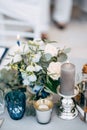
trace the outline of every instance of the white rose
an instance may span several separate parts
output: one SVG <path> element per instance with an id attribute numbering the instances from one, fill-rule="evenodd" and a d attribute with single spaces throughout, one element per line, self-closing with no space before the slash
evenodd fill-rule
<path id="1" fill-rule="evenodd" d="M 56 47 L 52 46 L 54 45 L 47 44 L 45 47 L 44 53 L 47 54 L 48 53 L 52 55 L 53 56 L 57 56 L 58 50 L 57 51 Z"/>
<path id="2" fill-rule="evenodd" d="M 26 69 L 27 72 L 31 72 L 35 71 L 35 67 L 31 65 L 29 65 Z"/>
<path id="3" fill-rule="evenodd" d="M 20 54 L 16 54 L 13 59 L 13 63 L 16 63 L 21 61 L 22 59 L 22 58 Z"/>
<path id="4" fill-rule="evenodd" d="M 61 63 L 59 62 L 51 62 L 48 67 L 47 70 L 47 74 L 54 80 L 58 80 L 59 76 L 60 77 Z"/>

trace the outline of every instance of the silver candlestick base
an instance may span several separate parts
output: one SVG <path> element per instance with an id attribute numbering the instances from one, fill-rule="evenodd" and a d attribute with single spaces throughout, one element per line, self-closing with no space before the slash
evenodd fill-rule
<path id="1" fill-rule="evenodd" d="M 58 93 L 62 98 L 60 100 L 60 105 L 58 109 L 58 116 L 63 119 L 68 120 L 74 119 L 78 114 L 78 112 L 75 106 L 75 104 L 72 98 L 76 96 L 79 92 L 79 90 L 78 86 L 75 86 L 74 93 L 74 94 L 69 96 L 61 94 L 60 91 L 60 87 L 58 87 Z"/>

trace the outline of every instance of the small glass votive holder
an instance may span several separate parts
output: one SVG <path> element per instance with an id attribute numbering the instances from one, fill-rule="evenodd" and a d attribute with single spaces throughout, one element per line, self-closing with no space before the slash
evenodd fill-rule
<path id="1" fill-rule="evenodd" d="M 3 114 L 5 109 L 5 104 L 3 91 L 0 89 L 0 114 Z"/>
<path id="2" fill-rule="evenodd" d="M 45 99 L 39 99 L 41 100 L 37 100 L 34 104 L 34 107 L 36 111 L 36 117 L 38 122 L 42 124 L 46 124 L 50 122 L 52 113 L 53 103 L 51 100 Z"/>

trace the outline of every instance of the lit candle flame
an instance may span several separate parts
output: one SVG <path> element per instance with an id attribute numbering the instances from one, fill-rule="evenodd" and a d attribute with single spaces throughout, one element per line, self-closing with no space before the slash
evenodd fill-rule
<path id="1" fill-rule="evenodd" d="M 18 41 L 20 39 L 20 35 L 18 33 L 17 38 Z"/>
<path id="2" fill-rule="evenodd" d="M 66 63 L 70 63 L 68 59 L 66 62 Z"/>

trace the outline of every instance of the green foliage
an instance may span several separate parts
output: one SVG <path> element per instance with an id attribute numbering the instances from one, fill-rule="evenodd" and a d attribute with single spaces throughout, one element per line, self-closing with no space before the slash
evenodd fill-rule
<path id="1" fill-rule="evenodd" d="M 47 62 L 51 60 L 52 56 L 49 54 L 45 54 L 44 57 L 44 61 L 48 61 Z"/>
<path id="2" fill-rule="evenodd" d="M 60 78 L 59 80 L 60 74 L 60 72 L 61 64 L 58 64 L 58 63 L 66 61 L 68 57 L 67 54 L 68 53 L 70 52 L 70 48 L 65 48 L 61 49 L 57 47 L 57 48 L 52 44 L 51 46 L 51 43 L 58 43 L 55 41 L 47 41 L 45 40 L 42 45 L 40 42 L 42 41 L 28 41 L 26 45 L 26 43 L 21 43 L 21 44 L 18 51 L 17 49 L 13 56 L 10 55 L 11 59 L 12 59 L 9 64 L 11 70 L 2 70 L 0 79 L 1 77 L 0 83 L 1 81 L 2 86 L 6 87 L 12 89 L 16 89 L 22 85 L 22 83 L 27 86 L 32 86 L 34 87 L 36 85 L 44 85 L 45 87 L 45 91 L 56 93 L 58 85 L 60 84 Z M 54 68 L 56 69 L 53 69 Z"/>
<path id="3" fill-rule="evenodd" d="M 67 55 L 66 54 L 62 52 L 62 54 L 61 52 L 58 56 L 58 61 L 61 62 L 68 60 L 67 59 Z"/>
<path id="4" fill-rule="evenodd" d="M 71 48 L 65 48 L 64 51 L 64 53 L 69 53 L 71 50 Z"/>
<path id="5" fill-rule="evenodd" d="M 21 79 L 19 77 L 21 76 L 19 76 L 17 71 L 13 70 L 2 69 L 1 71 L 0 69 L 0 90 L 1 88 L 4 92 L 5 93 L 6 93 L 12 90 L 22 88 L 20 87 L 24 87 L 23 86 L 20 82 Z"/>
<path id="6" fill-rule="evenodd" d="M 50 90 L 51 93 L 57 93 L 57 88 L 60 83 L 60 78 L 57 80 L 53 80 L 49 77 L 47 77 L 47 83 L 46 84 L 47 88 L 45 89 Z M 48 92 L 49 92 L 49 91 L 48 90 Z"/>

